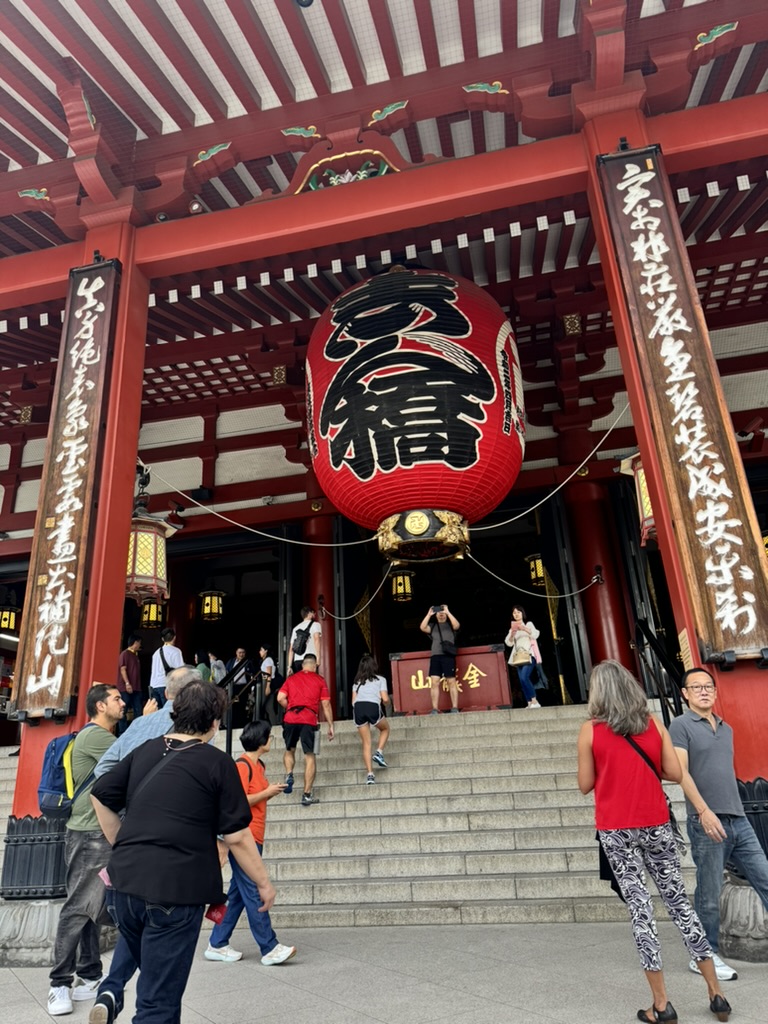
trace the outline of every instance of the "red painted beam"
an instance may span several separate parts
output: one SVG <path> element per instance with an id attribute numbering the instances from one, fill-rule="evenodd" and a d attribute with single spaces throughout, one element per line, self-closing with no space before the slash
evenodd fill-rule
<path id="1" fill-rule="evenodd" d="M 185 272 L 226 263 L 261 259 L 311 247 L 340 244 L 360 238 L 361 227 L 369 237 L 496 209 L 582 191 L 586 178 L 586 166 L 580 138 L 574 136 L 521 147 L 512 163 L 504 150 L 441 163 L 377 179 L 373 189 L 368 181 L 349 185 L 340 190 L 325 190 L 272 202 L 263 202 L 235 211 L 207 214 L 205 233 L 195 219 L 149 226 L 140 230 L 136 256 L 140 266 L 150 275 Z"/>
<path id="2" fill-rule="evenodd" d="M 82 243 L 72 243 L 54 248 L 7 258 L 3 260 L 0 278 L 0 309 L 13 309 L 36 303 L 57 299 L 63 300 L 66 295 L 69 271 L 73 267 L 85 265 Z"/>
<path id="3" fill-rule="evenodd" d="M 716 104 L 659 116 L 647 121 L 647 137 L 661 145 L 666 166 L 670 174 L 739 161 L 743 161 L 768 154 L 768 134 L 764 128 L 768 123 L 768 92 Z M 630 146 L 639 145 L 639 140 L 628 138 Z"/>

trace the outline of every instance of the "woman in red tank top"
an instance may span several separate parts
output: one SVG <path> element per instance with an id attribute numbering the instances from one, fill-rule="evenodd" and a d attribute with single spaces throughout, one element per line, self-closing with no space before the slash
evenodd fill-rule
<path id="1" fill-rule="evenodd" d="M 685 893 L 676 843 L 660 778 L 679 783 L 683 772 L 666 728 L 648 711 L 647 698 L 638 681 L 616 661 L 604 661 L 594 668 L 590 677 L 588 712 L 591 720 L 583 724 L 578 737 L 578 786 L 584 794 L 594 791 L 596 825 L 600 842 L 613 871 L 629 910 L 635 943 L 654 999 L 650 1009 L 637 1011 L 640 1022 L 677 1022 L 677 1013 L 666 995 L 657 928 L 643 870 L 651 875 L 670 916 L 675 923 L 691 956 L 697 961 L 708 988 L 711 1012 L 721 1021 L 727 1021 L 731 1010 L 719 986 L 712 958 L 713 953 L 700 922 Z"/>

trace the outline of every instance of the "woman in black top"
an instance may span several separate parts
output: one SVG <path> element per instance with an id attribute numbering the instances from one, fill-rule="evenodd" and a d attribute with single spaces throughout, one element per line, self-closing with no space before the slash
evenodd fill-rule
<path id="1" fill-rule="evenodd" d="M 112 888 L 108 897 L 108 907 L 141 972 L 138 983 L 135 1023 L 176 1024 L 200 929 L 205 905 L 225 902 L 216 838 L 219 834 L 242 868 L 257 885 L 265 909 L 270 909 L 276 895 L 250 832 L 251 812 L 233 761 L 210 744 L 226 706 L 226 695 L 219 689 L 203 682 L 187 684 L 173 703 L 174 732 L 149 741 L 134 750 L 95 783 L 91 794 L 100 824 L 113 849 L 108 868 Z M 124 807 L 127 811 L 122 823 L 118 814 Z"/>

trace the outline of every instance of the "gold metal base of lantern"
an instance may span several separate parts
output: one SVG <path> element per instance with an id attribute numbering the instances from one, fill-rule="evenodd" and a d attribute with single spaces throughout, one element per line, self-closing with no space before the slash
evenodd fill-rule
<path id="1" fill-rule="evenodd" d="M 469 523 L 457 513 L 443 510 L 417 509 L 398 513 L 387 518 L 379 526 L 377 531 L 379 550 L 388 559 L 400 562 L 416 562 L 452 560 L 461 558 L 469 548 Z"/>

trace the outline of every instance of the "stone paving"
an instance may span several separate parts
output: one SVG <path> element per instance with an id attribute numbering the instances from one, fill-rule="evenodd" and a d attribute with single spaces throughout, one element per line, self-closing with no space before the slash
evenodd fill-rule
<path id="1" fill-rule="evenodd" d="M 284 966 L 263 968 L 249 931 L 237 929 L 231 944 L 244 952 L 244 960 L 234 964 L 210 963 L 202 957 L 209 930 L 204 929 L 183 1004 L 182 1024 L 459 1024 L 557 1024 L 578 1021 L 587 1024 L 632 1024 L 638 1008 L 650 1006 L 649 992 L 635 952 L 628 923 L 552 925 L 494 925 L 282 929 L 280 941 L 298 945 L 298 955 Z M 682 1023 L 712 1021 L 703 980 L 688 972 L 686 952 L 673 926 L 664 922 L 659 926 L 665 955 L 668 991 Z M 46 1024 L 47 968 L 0 969 L 0 1020 L 9 1024 Z M 722 985 L 734 1008 L 733 1024 L 764 1024 L 768 1018 L 768 964 L 734 963 L 740 979 Z M 74 1013 L 62 1020 L 86 1024 L 91 1003 L 76 1003 Z M 134 989 L 132 984 L 121 1021 L 127 1024 L 132 1018 Z"/>

